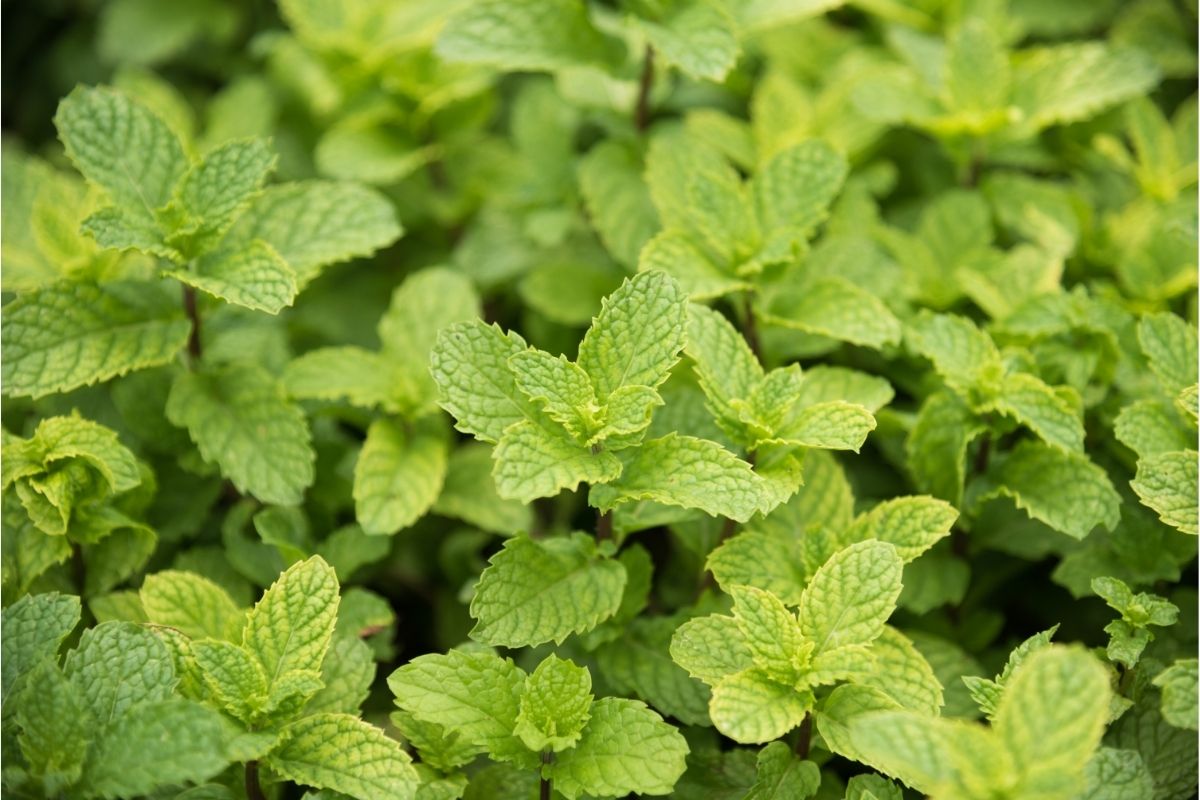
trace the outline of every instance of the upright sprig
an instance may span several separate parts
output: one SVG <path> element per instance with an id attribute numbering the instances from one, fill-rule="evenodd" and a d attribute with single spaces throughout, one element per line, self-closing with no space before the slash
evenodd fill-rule
<path id="1" fill-rule="evenodd" d="M 447 653 L 421 656 L 394 672 L 387 681 L 401 710 L 392 719 L 429 763 L 440 763 L 451 773 L 468 763 L 475 754 L 484 753 L 492 760 L 537 773 L 544 798 L 552 789 L 570 800 L 580 797 L 620 797 L 633 792 L 644 795 L 668 795 L 684 770 L 688 746 L 682 735 L 642 702 L 618 697 L 594 698 L 589 670 L 553 655 L 545 657 L 531 673 L 490 652 L 454 650 Z M 456 755 L 446 759 L 451 747 Z"/>

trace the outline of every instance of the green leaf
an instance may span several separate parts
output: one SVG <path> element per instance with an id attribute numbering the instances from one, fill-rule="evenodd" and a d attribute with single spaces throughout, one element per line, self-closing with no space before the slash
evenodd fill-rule
<path id="1" fill-rule="evenodd" d="M 734 23 L 726 9 L 717 3 L 700 2 L 675 3 L 662 20 L 639 19 L 638 23 L 656 52 L 666 63 L 676 66 L 691 77 L 721 82 L 735 64 L 740 52 Z"/>
<path id="2" fill-rule="evenodd" d="M 641 175 L 642 166 L 635 154 L 615 140 L 606 140 L 589 150 L 579 163 L 579 177 L 580 191 L 588 212 L 589 219 L 612 256 L 630 269 L 638 264 L 638 253 L 658 229 L 657 214 Z"/>
<path id="3" fill-rule="evenodd" d="M 81 615 L 80 598 L 51 592 L 33 595 L 26 595 L 4 609 L 0 624 L 0 675 L 3 679 L 1 704 L 6 702 L 22 677 L 40 663 L 55 656 L 63 641 L 79 622 Z"/>
<path id="4" fill-rule="evenodd" d="M 240 646 L 226 641 L 202 640 L 191 643 L 190 650 L 206 686 L 222 709 L 248 724 L 258 722 L 259 713 L 265 704 L 270 691 L 267 677 L 258 661 Z"/>
<path id="5" fill-rule="evenodd" d="M 1156 314 L 1146 314 L 1138 324 L 1138 342 L 1150 363 L 1150 367 L 1166 391 L 1172 396 L 1196 384 L 1196 332 L 1194 326 L 1168 312 Z"/>
<path id="6" fill-rule="evenodd" d="M 850 718 L 849 728 L 854 747 L 862 752 L 859 760 L 901 780 L 925 794 L 940 797 L 984 798 L 991 794 L 998 783 L 1011 781 L 1012 766 L 1006 752 L 999 748 L 985 729 L 972 723 L 934 717 L 907 711 L 875 711 Z"/>
<path id="7" fill-rule="evenodd" d="M 768 592 L 749 586 L 731 586 L 729 591 L 733 599 L 733 617 L 737 622 L 741 637 L 756 667 L 764 671 L 768 676 L 785 684 L 795 682 L 798 671 L 806 660 L 811 648 L 805 640 L 795 617 L 778 598 Z"/>
<path id="8" fill-rule="evenodd" d="M 8 707 L 5 714 L 12 714 L 21 731 L 18 738 L 21 753 L 32 775 L 39 778 L 44 792 L 49 796 L 57 796 L 80 779 L 87 756 L 88 740 L 86 728 L 80 723 L 87 719 L 87 707 L 79 687 L 64 677 L 55 659 L 47 658 L 25 675 L 15 713 Z"/>
<path id="9" fill-rule="evenodd" d="M 540 497 L 553 497 L 564 489 L 574 490 L 581 482 L 599 484 L 614 480 L 621 472 L 621 463 L 614 454 L 606 451 L 595 452 L 572 439 L 563 429 L 531 421 L 522 421 L 511 426 L 505 431 L 493 453 L 495 463 L 493 474 L 497 491 L 502 498 L 515 499 L 527 504 Z"/>
<path id="10" fill-rule="evenodd" d="M 621 797 L 627 794 L 659 795 L 670 793 L 685 769 L 685 760 L 690 748 L 679 732 L 641 702 L 620 698 L 602 698 L 592 705 L 590 718 L 581 738 L 575 747 L 559 755 L 557 761 L 547 768 L 553 779 L 555 789 L 571 800 L 583 795 L 598 797 Z"/>
<path id="11" fill-rule="evenodd" d="M 874 640 L 869 650 L 874 666 L 858 681 L 863 685 L 873 687 L 881 691 L 905 709 L 933 715 L 939 714 L 944 701 L 943 688 L 929 663 L 906 635 L 889 626 L 885 626 L 878 638 Z"/>
<path id="12" fill-rule="evenodd" d="M 959 514 L 949 503 L 929 497 L 914 496 L 896 498 L 879 504 L 869 512 L 858 517 L 852 526 L 837 536 L 842 543 L 848 544 L 860 541 L 877 540 L 892 544 L 903 561 L 911 562 L 948 534 Z"/>
<path id="13" fill-rule="evenodd" d="M 279 742 L 266 756 L 264 763 L 283 777 L 301 784 L 347 794 L 360 800 L 410 800 L 416 797 L 418 777 L 409 757 L 397 741 L 388 738 L 380 729 L 352 716 L 344 714 L 319 714 L 301 719 L 282 729 Z"/>
<path id="14" fill-rule="evenodd" d="M 479 318 L 481 301 L 466 275 L 441 267 L 432 267 L 412 274 L 394 291 L 388 308 L 379 321 L 378 331 L 384 355 L 402 362 L 407 376 L 405 387 L 411 386 L 410 403 L 420 412 L 436 398 L 436 388 L 429 367 L 429 358 L 440 331 L 455 323 Z"/>
<path id="15" fill-rule="evenodd" d="M 110 206 L 90 214 L 82 223 L 80 231 L 92 237 L 100 247 L 121 250 L 134 250 L 178 262 L 183 259 L 183 255 L 174 247 L 167 244 L 161 228 L 153 218 L 134 213 L 126 209 Z"/>
<path id="16" fill-rule="evenodd" d="M 972 698 L 989 719 L 994 718 L 1005 687 L 1015 669 L 1025 662 L 1031 654 L 1050 645 L 1051 639 L 1057 629 L 1057 625 L 1047 630 L 1040 632 L 1026 639 L 1011 652 L 1003 670 L 993 681 L 974 676 L 963 676 L 962 680 L 968 688 Z"/>
<path id="17" fill-rule="evenodd" d="M 950 388 L 961 394 L 967 393 L 984 378 L 998 377 L 1002 367 L 999 353 L 990 337 L 967 318 L 950 314 L 938 314 L 922 311 L 910 322 L 906 332 L 906 342 L 911 350 L 932 362 L 935 369 Z"/>
<path id="18" fill-rule="evenodd" d="M 590 377 L 600 403 L 605 401 L 621 387 L 634 385 L 654 388 L 664 381 L 685 343 L 687 306 L 685 297 L 672 279 L 661 272 L 643 272 L 627 280 L 614 292 L 603 300 L 601 310 L 581 342 L 577 362 Z"/>
<path id="19" fill-rule="evenodd" d="M 798 605 L 807 576 L 800 543 L 791 537 L 763 531 L 747 530 L 727 540 L 710 553 L 705 565 L 721 587 L 727 589 L 737 584 L 752 585 L 770 592 L 789 605 Z"/>
<path id="20" fill-rule="evenodd" d="M 163 121 L 145 107 L 112 89 L 80 87 L 75 88 L 59 105 L 54 121 L 67 155 L 88 181 L 103 189 L 118 206 L 139 216 L 153 218 L 154 212 L 169 201 L 174 187 L 189 165 L 179 140 Z"/>
<path id="21" fill-rule="evenodd" d="M 1086 800 L 1151 800 L 1155 795 L 1154 780 L 1137 750 L 1128 750 L 1109 747 L 1100 747 L 1085 768 L 1087 790 L 1080 796 Z"/>
<path id="22" fill-rule="evenodd" d="M 761 226 L 767 239 L 764 249 L 768 251 L 807 237 L 827 216 L 829 206 L 842 187 L 848 168 L 845 158 L 822 140 L 812 139 L 777 153 L 755 175 L 750 185 Z"/>
<path id="23" fill-rule="evenodd" d="M 303 286 L 316 277 L 322 267 L 339 261 L 368 256 L 396 241 L 403 233 L 391 203 L 381 194 L 356 184 L 327 181 L 303 181 L 272 186 L 263 191 L 238 219 L 226 238 L 226 243 L 245 242 L 259 239 L 271 246 L 296 274 L 298 285 Z"/>
<path id="24" fill-rule="evenodd" d="M 1162 716 L 1170 724 L 1176 727 L 1197 730 L 1197 682 L 1197 659 L 1180 659 L 1154 677 L 1153 683 L 1162 689 Z"/>
<path id="25" fill-rule="evenodd" d="M 596 424 L 595 416 L 599 408 L 589 377 L 580 367 L 563 356 L 555 357 L 541 350 L 531 348 L 510 356 L 509 365 L 513 372 L 516 385 L 544 414 L 559 423 L 576 439 L 583 443 L 587 442 Z"/>
<path id="26" fill-rule="evenodd" d="M 388 677 L 388 685 L 395 696 L 397 705 L 421 721 L 435 723 L 457 732 L 466 741 L 484 748 L 494 757 L 503 758 L 525 749 L 512 733 L 520 711 L 520 700 L 526 676 L 512 661 L 487 652 L 467 652 L 452 650 L 444 654 L 430 654 L 419 656 L 395 671 Z"/>
<path id="27" fill-rule="evenodd" d="M 871 540 L 853 544 L 839 551 L 817 571 L 804 591 L 799 610 L 800 627 L 804 635 L 817 645 L 813 656 L 847 645 L 867 645 L 880 635 L 900 593 L 903 562 L 895 547 L 885 542 Z"/>
<path id="28" fill-rule="evenodd" d="M 64 671 L 68 679 L 79 689 L 92 720 L 102 726 L 111 724 L 138 705 L 166 699 L 172 694 L 177 679 L 170 651 L 160 638 L 146 628 L 130 622 L 106 622 L 85 631 L 77 648 L 70 652 L 65 660 Z"/>
<path id="29" fill-rule="evenodd" d="M 274 688 L 274 682 L 291 671 L 318 670 L 329 646 L 336 621 L 339 600 L 337 579 L 332 568 L 317 555 L 293 565 L 272 584 L 248 615 L 242 639 L 243 646 L 254 656 L 267 678 L 269 687 Z"/>
<path id="30" fill-rule="evenodd" d="M 213 638 L 233 641 L 240 637 L 244 613 L 234 602 L 223 588 L 207 578 L 192 572 L 165 570 L 146 577 L 139 594 L 140 601 L 149 622 L 176 628 L 191 639 Z"/>
<path id="31" fill-rule="evenodd" d="M 789 798 L 800 800 L 813 796 L 817 791 L 821 782 L 820 768 L 813 762 L 805 760 L 792 753 L 791 748 L 784 742 L 772 742 L 759 751 L 756 764 L 756 777 L 753 787 L 744 795 L 743 800 L 783 800 Z"/>
<path id="32" fill-rule="evenodd" d="M 304 414 L 287 401 L 280 383 L 261 367 L 245 364 L 179 374 L 173 384 L 166 404 L 166 416 L 175 426 L 184 427 L 206 461 L 217 464 L 239 490 L 250 493 L 264 502 L 288 505 L 299 503 L 305 490 L 313 481 L 315 456 Z"/>
<path id="33" fill-rule="evenodd" d="M 715 442 L 671 433 L 666 436 L 644 442 L 626 459 L 620 476 L 606 484 L 592 486 L 588 501 L 603 511 L 629 501 L 648 500 L 669 505 L 699 509 L 715 516 L 724 516 L 743 523 L 757 512 L 768 510 L 773 503 L 764 480 L 752 470 L 751 466 Z"/>
<path id="34" fill-rule="evenodd" d="M 195 261 L 191 269 L 178 269 L 165 272 L 186 284 L 234 304 L 274 315 L 291 305 L 298 291 L 295 272 L 270 245 L 261 240 L 253 240 L 234 247 L 222 247 L 206 253 Z"/>
<path id="35" fill-rule="evenodd" d="M 776 682 L 760 669 L 748 669 L 723 678 L 713 686 L 710 714 L 714 724 L 720 732 L 738 742 L 746 744 L 766 742 L 780 737 L 801 723 L 811 708 L 813 700 L 811 692 L 799 692 L 791 686 Z"/>
<path id="36" fill-rule="evenodd" d="M 1085 433 L 1079 408 L 1034 375 L 1019 373 L 1009 375 L 1004 378 L 997 395 L 980 410 L 992 410 L 1009 417 L 1031 429 L 1046 443 L 1068 450 L 1082 453 Z"/>
<path id="37" fill-rule="evenodd" d="M 131 451 L 122 444 L 115 432 L 101 425 L 77 416 L 46 418 L 40 421 L 31 438 L 18 443 L 10 442 L 4 449 L 3 484 L 6 488 L 19 478 L 37 475 L 49 469 L 58 462 L 79 460 L 98 473 L 113 493 L 128 492 L 141 484 L 143 479 L 138 460 Z"/>
<path id="38" fill-rule="evenodd" d="M 806 447 L 827 449 L 859 451 L 866 438 L 877 425 L 874 416 L 862 406 L 838 400 L 818 403 L 805 407 L 795 414 L 777 431 L 776 438 L 787 443 L 795 443 Z"/>
<path id="39" fill-rule="evenodd" d="M 361 639 L 336 635 L 323 662 L 320 679 L 324 686 L 313 695 L 304 706 L 305 714 L 328 713 L 347 713 L 357 715 L 373 684 L 376 672 L 374 653 L 369 645 Z"/>
<path id="40" fill-rule="evenodd" d="M 730 321 L 716 311 L 697 304 L 689 304 L 686 353 L 692 360 L 702 388 L 714 412 L 720 419 L 737 420 L 739 416 L 732 404 L 734 400 L 747 400 L 764 378 L 763 369 L 747 343 Z"/>
<path id="41" fill-rule="evenodd" d="M 289 395 L 301 399 L 337 400 L 344 399 L 353 404 L 368 407 L 378 406 L 389 412 L 399 412 L 409 407 L 417 393 L 416 389 L 410 386 L 411 376 L 405 365 L 394 357 L 352 346 L 328 347 L 310 351 L 290 361 L 284 370 L 283 381 Z"/>
<path id="42" fill-rule="evenodd" d="M 1141 400 L 1124 407 L 1114 421 L 1114 434 L 1117 439 L 1136 453 L 1139 458 L 1167 452 L 1186 450 L 1194 438 L 1188 435 L 1177 413 L 1163 404 L 1153 400 Z"/>
<path id="43" fill-rule="evenodd" d="M 966 469 L 966 456 L 969 443 L 985 430 L 977 417 L 960 397 L 949 391 L 940 391 L 930 396 L 921 407 L 905 445 L 909 466 L 919 488 L 955 505 L 961 505 Z"/>
<path id="44" fill-rule="evenodd" d="M 507 359 L 526 349 L 525 341 L 516 333 L 504 333 L 496 326 L 488 326 L 479 319 L 452 324 L 441 331 L 431 354 L 431 372 L 441 392 L 441 406 L 456 419 L 455 428 L 473 435 L 480 440 L 495 443 L 499 441 L 506 429 L 518 421 L 538 419 L 534 407 L 517 387 Z"/>
<path id="45" fill-rule="evenodd" d="M 661 713 L 690 725 L 709 725 L 708 706 L 710 692 L 706 686 L 690 678 L 687 672 L 672 660 L 670 652 L 672 638 L 681 617 L 674 615 L 668 617 L 644 616 L 633 619 L 620 633 L 620 637 L 602 647 L 596 654 L 597 664 L 602 675 L 615 691 L 642 699 Z"/>
<path id="46" fill-rule="evenodd" d="M 205 249 L 227 230 L 252 197 L 260 191 L 265 180 L 274 167 L 276 159 L 271 147 L 263 140 L 252 139 L 229 142 L 209 152 L 183 175 L 175 189 L 172 204 L 182 215 L 187 224 L 171 238 L 172 245 L 180 238 L 195 242 Z"/>
<path id="47" fill-rule="evenodd" d="M 1033 132 L 1052 125 L 1072 122 L 1089 117 L 1108 107 L 1143 94 L 1159 81 L 1158 71 L 1148 56 L 1133 48 L 1116 49 L 1099 42 L 1083 42 L 1024 50 L 1014 59 L 1011 103 L 1024 113 L 1022 128 Z"/>
<path id="48" fill-rule="evenodd" d="M 1153 509 L 1162 521 L 1184 533 L 1197 535 L 1197 452 L 1192 450 L 1153 454 L 1139 460 L 1135 478 L 1130 484 L 1143 504 Z"/>
<path id="49" fill-rule="evenodd" d="M 786 288 L 772 295 L 767 308 L 769 322 L 785 327 L 877 349 L 900 342 L 901 336 L 901 324 L 883 302 L 873 294 L 844 278 L 832 275 L 805 281 L 801 286 Z"/>
<path id="50" fill-rule="evenodd" d="M 538 540 L 522 537 L 510 538 L 493 557 L 481 575 L 469 611 L 477 623 L 471 632 L 471 638 L 489 645 L 512 647 L 534 646 L 549 641 L 561 644 L 570 634 L 587 632 L 617 612 L 626 580 L 625 570 L 619 562 L 597 555 L 594 541 L 586 534 L 576 533 L 568 537 Z"/>
<path id="51" fill-rule="evenodd" d="M 232 760 L 227 751 L 226 723 L 218 712 L 196 703 L 177 698 L 168 698 L 135 706 L 113 724 L 95 743 L 82 779 L 88 788 L 88 796 L 115 797 L 146 796 L 158 787 L 191 783 L 201 783 L 219 774 Z"/>
<path id="52" fill-rule="evenodd" d="M 38 397 L 103 381 L 131 371 L 170 362 L 185 345 L 190 328 L 177 299 L 170 298 L 154 285 L 146 283 L 109 283 L 102 287 L 87 283 L 64 283 L 23 294 L 5 306 L 0 335 L 5 351 L 0 377 L 7 395 Z"/>
<path id="53" fill-rule="evenodd" d="M 537 752 L 549 750 L 557 753 L 574 746 L 581 736 L 585 725 L 589 720 L 593 697 L 591 677 L 587 669 L 550 654 L 527 678 L 520 698 L 520 708 L 514 732 L 530 750 Z"/>
<path id="54" fill-rule="evenodd" d="M 379 419 L 372 423 L 355 465 L 353 494 L 357 519 L 367 534 L 391 534 L 410 526 L 430 509 L 441 490 L 446 470 L 447 444 L 442 423 L 403 426 L 389 419 Z"/>
<path id="55" fill-rule="evenodd" d="M 640 272 L 662 272 L 670 276 L 691 300 L 700 300 L 719 297 L 732 292 L 750 290 L 751 284 L 730 274 L 722 267 L 717 265 L 697 246 L 690 242 L 685 234 L 675 230 L 667 229 L 655 236 L 644 246 L 639 255 L 638 268 Z M 660 216 L 667 213 L 659 206 Z"/>
<path id="56" fill-rule="evenodd" d="M 979 498 L 1008 496 L 1031 517 L 1077 539 L 1085 538 L 1098 524 L 1110 530 L 1119 522 L 1120 499 L 1105 472 L 1082 455 L 1031 441 L 1024 441 L 1019 444 L 988 479 L 989 484 Z"/>
<path id="57" fill-rule="evenodd" d="M 753 652 L 745 639 L 738 621 L 731 617 L 720 615 L 710 615 L 689 620 L 678 628 L 672 638 L 670 649 L 672 659 L 694 677 L 713 685 L 730 675 L 751 669 L 754 665 Z"/>
<path id="58" fill-rule="evenodd" d="M 997 709 L 993 731 L 1010 754 L 1019 776 L 1020 791 L 1030 796 L 1054 792 L 1062 796 L 1072 796 L 1084 787 L 1084 768 L 1098 746 L 1108 720 L 1111 693 L 1107 673 L 1095 657 L 1081 649 L 1050 646 L 1037 651 L 1015 670 Z"/>
<path id="59" fill-rule="evenodd" d="M 1001 37 L 984 19 L 970 17 L 963 20 L 949 36 L 943 77 L 945 98 L 950 109 L 967 118 L 967 128 L 987 130 L 991 121 L 988 113 L 1004 109 L 1008 96 L 1010 77 L 1009 57 Z"/>
<path id="60" fill-rule="evenodd" d="M 511 71 L 552 70 L 577 64 L 606 63 L 612 59 L 613 47 L 589 20 L 585 8 L 567 0 L 540 2 L 533 0 L 486 0 L 463 9 L 450 18 L 437 40 L 434 51 L 446 61 L 484 64 Z"/>
<path id="61" fill-rule="evenodd" d="M 491 473 L 493 464 L 490 447 L 482 443 L 466 443 L 456 447 L 450 454 L 445 481 L 441 493 L 432 508 L 435 513 L 460 519 L 485 531 L 502 534 L 512 534 L 529 531 L 533 516 L 529 506 L 516 500 L 500 498 Z"/>

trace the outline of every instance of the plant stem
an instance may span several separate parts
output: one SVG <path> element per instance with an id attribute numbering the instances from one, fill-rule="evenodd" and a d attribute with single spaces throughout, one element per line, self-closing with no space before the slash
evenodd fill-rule
<path id="1" fill-rule="evenodd" d="M 200 336 L 201 320 L 197 306 L 196 289 L 190 286 L 183 285 L 183 307 L 191 323 L 187 346 L 187 350 L 193 365 L 200 360 L 202 353 L 202 348 Z"/>
<path id="2" fill-rule="evenodd" d="M 989 464 L 991 437 L 989 433 L 984 433 L 974 459 L 973 466 L 974 474 L 979 475 L 985 473 Z"/>
<path id="3" fill-rule="evenodd" d="M 611 511 L 598 514 L 596 529 L 596 539 L 597 543 L 605 541 L 612 538 L 613 534 L 613 524 Z"/>
<path id="4" fill-rule="evenodd" d="M 266 800 L 259 782 L 258 763 L 256 760 L 250 760 L 245 765 L 245 791 L 247 800 Z"/>
<path id="5" fill-rule="evenodd" d="M 745 294 L 743 308 L 744 316 L 744 335 L 753 353 L 760 363 L 762 362 L 762 350 L 757 325 L 757 323 L 750 294 Z"/>
<path id="6" fill-rule="evenodd" d="M 82 546 L 77 543 L 72 543 L 71 547 L 72 553 L 72 568 L 73 576 L 79 592 L 82 597 L 85 593 L 86 575 L 86 563 L 82 551 Z"/>
<path id="7" fill-rule="evenodd" d="M 812 734 L 812 718 L 811 713 L 807 713 L 799 728 L 799 734 L 795 748 L 795 752 L 798 757 L 802 759 L 807 759 L 810 751 Z"/>
<path id="8" fill-rule="evenodd" d="M 649 97 L 653 86 L 654 74 L 654 52 L 652 46 L 646 45 L 642 71 L 639 81 L 638 95 L 634 109 L 634 122 L 637 132 L 646 131 L 650 120 Z"/>
<path id="9" fill-rule="evenodd" d="M 540 800 L 551 800 L 552 794 L 552 778 L 547 778 L 542 774 L 540 780 L 540 789 L 539 796 Z M 553 761 L 553 752 L 546 751 L 541 754 L 541 761 L 543 765 L 550 765 Z"/>
<path id="10" fill-rule="evenodd" d="M 1135 674 L 1135 668 L 1122 667 L 1118 688 L 1118 695 L 1124 697 L 1129 697 L 1129 692 L 1134 682 Z"/>

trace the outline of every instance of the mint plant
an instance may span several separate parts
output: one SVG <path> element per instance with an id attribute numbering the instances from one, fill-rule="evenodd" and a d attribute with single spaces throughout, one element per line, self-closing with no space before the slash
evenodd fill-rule
<path id="1" fill-rule="evenodd" d="M 453 747 L 454 760 L 443 764 L 452 767 L 467 763 L 474 754 L 483 752 L 496 761 L 536 772 L 545 794 L 553 789 L 565 797 L 619 797 L 633 792 L 646 795 L 668 794 L 684 769 L 688 747 L 681 734 L 640 701 L 611 697 L 595 699 L 588 669 L 550 655 L 528 674 L 510 661 L 487 651 L 451 651 L 447 654 L 422 656 L 394 672 L 387 680 L 401 710 L 392 718 L 423 755 L 427 747 L 443 760 Z"/>
<path id="2" fill-rule="evenodd" d="M 0 156 L 0 789 L 6 797 L 487 800 L 659 796 L 691 800 L 952 800 L 1190 800 L 1197 792 L 1197 16 L 1194 4 L 1155 0 L 838 1 L 624 0 L 353 0 L 113 0 L 6 5 L 11 73 Z"/>

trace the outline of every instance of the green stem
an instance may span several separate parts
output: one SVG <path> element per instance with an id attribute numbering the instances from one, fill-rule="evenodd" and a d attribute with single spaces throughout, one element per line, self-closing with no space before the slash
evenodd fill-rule
<path id="1" fill-rule="evenodd" d="M 553 791 L 552 788 L 552 778 L 545 777 L 541 772 L 539 796 L 540 800 L 551 800 Z M 553 761 L 553 753 L 549 751 L 541 753 L 541 761 L 543 765 L 550 765 Z"/>
<path id="2" fill-rule="evenodd" d="M 245 791 L 247 800 L 265 800 L 259 781 L 258 761 L 252 760 L 245 763 Z"/>
<path id="3" fill-rule="evenodd" d="M 597 518 L 596 533 L 596 539 L 597 543 L 611 539 L 613 536 L 613 524 L 611 511 L 599 513 Z"/>
<path id="4" fill-rule="evenodd" d="M 744 319 L 744 334 L 748 344 L 758 361 L 762 364 L 762 349 L 751 295 L 748 292 L 744 297 L 743 313 Z"/>
<path id="5" fill-rule="evenodd" d="M 799 728 L 799 734 L 795 748 L 795 752 L 798 757 L 802 759 L 807 759 L 811 748 L 812 732 L 812 714 L 807 712 Z"/>
<path id="6" fill-rule="evenodd" d="M 653 87 L 654 73 L 654 52 L 651 46 L 647 45 L 644 56 L 642 72 L 639 81 L 638 94 L 634 109 L 634 124 L 637 131 L 642 132 L 648 128 L 650 120 L 649 98 Z"/>
<path id="7" fill-rule="evenodd" d="M 198 311 L 196 289 L 190 286 L 182 285 L 184 309 L 191 323 L 191 327 L 187 343 L 187 350 L 193 366 L 198 363 L 202 356 L 201 331 L 201 319 Z"/>

